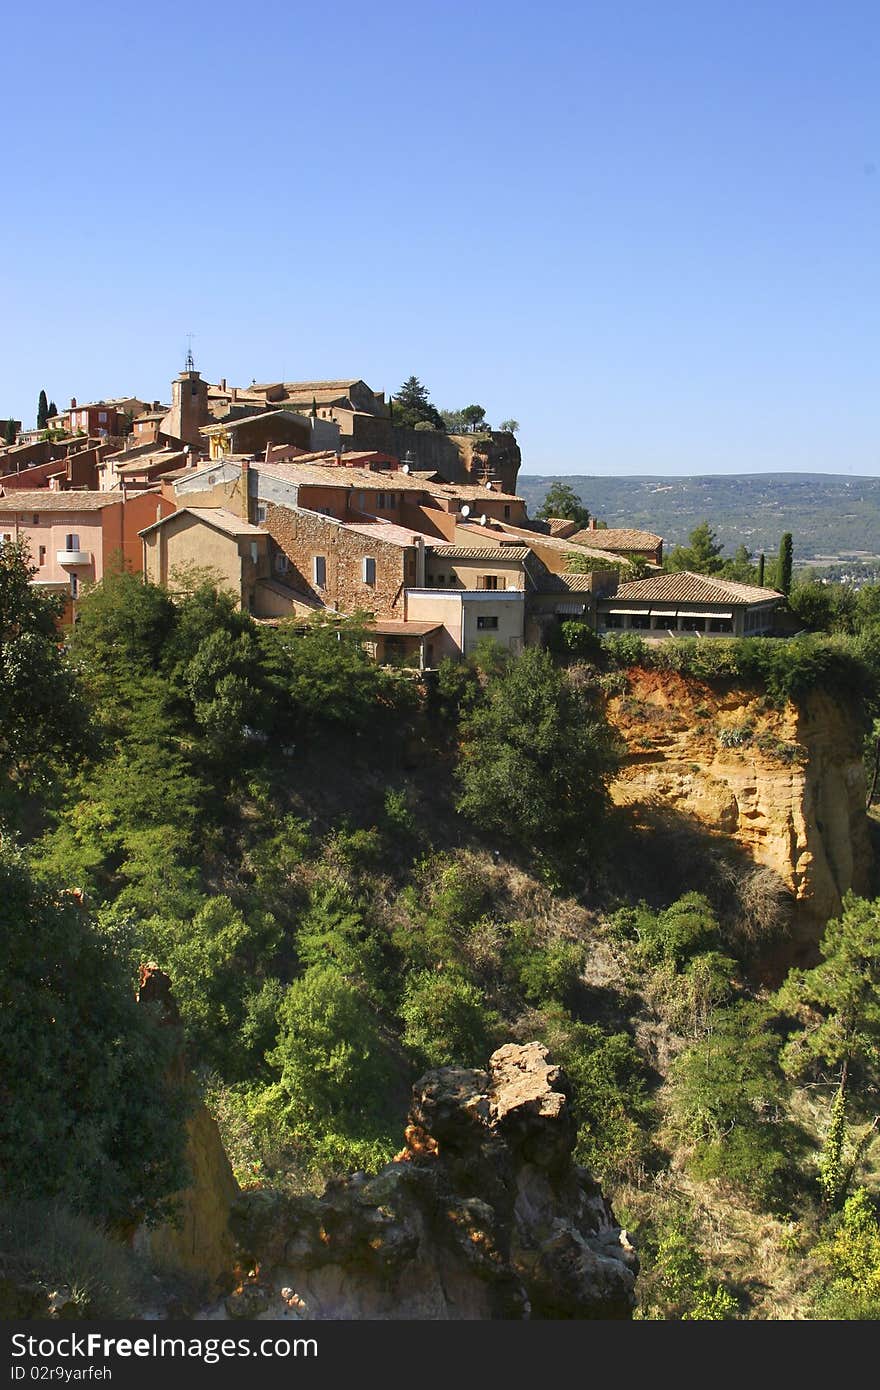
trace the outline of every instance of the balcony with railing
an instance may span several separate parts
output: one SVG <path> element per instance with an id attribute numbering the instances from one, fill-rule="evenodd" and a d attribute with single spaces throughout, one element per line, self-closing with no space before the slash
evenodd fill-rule
<path id="1" fill-rule="evenodd" d="M 56 560 L 59 566 L 66 567 L 89 566 L 93 563 L 91 552 L 77 548 L 61 549 L 56 552 Z"/>

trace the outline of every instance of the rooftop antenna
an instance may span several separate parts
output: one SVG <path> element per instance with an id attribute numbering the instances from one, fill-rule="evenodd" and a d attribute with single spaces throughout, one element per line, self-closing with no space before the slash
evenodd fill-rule
<path id="1" fill-rule="evenodd" d="M 192 333 L 187 333 L 187 349 L 185 361 L 185 366 L 184 370 L 191 373 L 195 370 L 191 344 L 194 336 L 197 336 Z"/>

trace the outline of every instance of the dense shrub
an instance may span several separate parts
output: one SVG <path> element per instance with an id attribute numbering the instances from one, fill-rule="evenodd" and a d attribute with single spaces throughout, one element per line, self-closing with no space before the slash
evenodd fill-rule
<path id="1" fill-rule="evenodd" d="M 0 1110 L 0 1180 L 8 1198 L 60 1199 L 101 1221 L 131 1221 L 164 1213 L 170 1197 L 183 1185 L 183 1096 L 167 1078 L 180 1039 L 146 1008 L 136 1005 L 127 965 L 72 896 L 37 887 L 16 855 L 5 849 L 0 856 L 0 931 L 4 943 L 0 969 L 0 1072 L 3 1094 Z"/>

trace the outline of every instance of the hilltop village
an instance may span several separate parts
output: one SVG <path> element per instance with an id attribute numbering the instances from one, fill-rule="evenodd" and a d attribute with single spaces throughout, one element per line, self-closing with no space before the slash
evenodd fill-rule
<path id="1" fill-rule="evenodd" d="M 396 424 L 386 398 L 361 380 L 254 383 L 244 388 L 208 384 L 191 360 L 171 384 L 171 405 L 125 397 L 84 404 L 72 398 L 69 409 L 49 416 L 44 431 L 19 431 L 0 452 L 0 539 L 26 540 L 39 587 L 65 595 L 70 622 L 82 587 L 98 581 L 114 562 L 172 589 L 193 568 L 209 572 L 257 621 L 271 622 L 320 614 L 365 617 L 370 653 L 380 662 L 435 668 L 444 657 L 465 658 L 487 636 L 511 652 L 548 643 L 560 621 L 581 621 L 597 632 L 637 630 L 649 639 L 677 635 L 756 635 L 771 632 L 781 595 L 772 589 L 686 572 L 663 573 L 663 537 L 643 530 L 584 527 L 564 518 L 531 519 L 516 489 L 521 453 L 510 430 L 455 434 Z"/>
<path id="2" fill-rule="evenodd" d="M 782 532 L 778 561 L 724 556 L 707 521 L 668 554 L 658 530 L 606 526 L 562 481 L 531 516 L 523 498 L 516 421 L 490 430 L 481 407 L 438 413 L 415 377 L 389 400 L 360 380 L 209 384 L 190 359 L 171 384 L 170 404 L 127 397 L 52 408 L 42 392 L 36 430 L 0 420 L 0 1070 L 0 1318 L 403 1319 L 878 1317 L 877 1118 L 880 940 L 877 795 L 880 790 L 880 588 L 792 583 L 793 534 Z"/>

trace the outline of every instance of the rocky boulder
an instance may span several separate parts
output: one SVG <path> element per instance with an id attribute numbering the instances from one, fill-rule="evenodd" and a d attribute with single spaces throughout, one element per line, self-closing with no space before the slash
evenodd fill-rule
<path id="1" fill-rule="evenodd" d="M 632 1312 L 638 1261 L 598 1185 L 571 1158 L 575 1135 L 568 1080 L 539 1043 L 503 1046 L 492 1056 L 487 1070 L 444 1068 L 427 1073 L 415 1086 L 403 1151 L 374 1177 L 361 1173 L 330 1183 L 321 1197 L 291 1197 L 264 1190 L 241 1194 L 233 1210 L 232 1225 L 239 1244 L 239 1267 L 248 1272 L 237 1289 L 205 1316 L 326 1319 L 628 1318 Z"/>

